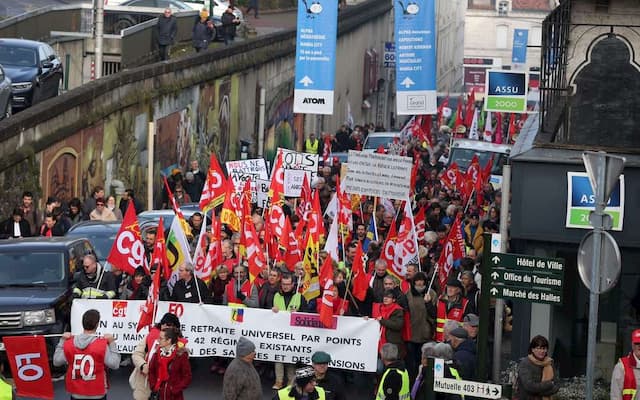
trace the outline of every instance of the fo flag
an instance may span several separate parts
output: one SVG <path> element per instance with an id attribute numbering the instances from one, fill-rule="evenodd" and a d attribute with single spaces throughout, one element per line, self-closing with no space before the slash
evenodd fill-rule
<path id="1" fill-rule="evenodd" d="M 18 396 L 25 397 L 48 399 L 54 399 L 54 393 L 49 366 L 49 360 L 46 348 L 45 340 L 43 336 L 24 336 L 14 337 L 4 337 L 3 340 L 17 391 Z"/>

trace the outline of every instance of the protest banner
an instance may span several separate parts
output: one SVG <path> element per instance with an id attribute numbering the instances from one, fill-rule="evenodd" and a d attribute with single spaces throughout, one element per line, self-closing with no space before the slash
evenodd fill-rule
<path id="1" fill-rule="evenodd" d="M 410 177 L 413 164 L 413 160 L 409 157 L 405 157 L 386 154 L 362 152 L 358 151 L 349 151 L 349 162 L 347 166 L 347 176 L 344 183 L 344 191 L 350 194 L 355 194 L 385 198 L 403 200 L 409 197 L 410 187 Z"/>
<path id="2" fill-rule="evenodd" d="M 285 177 L 285 189 L 284 187 L 285 196 L 295 197 L 299 197 L 301 192 L 302 180 L 300 175 L 290 171 L 305 171 L 308 179 L 310 183 L 314 182 L 317 177 L 318 173 L 319 158 L 317 154 L 303 153 L 281 148 L 278 149 L 282 152 L 282 160 Z M 287 186 L 287 175 L 290 175 L 288 179 L 289 184 Z"/>
<path id="3" fill-rule="evenodd" d="M 249 179 L 251 180 L 252 202 L 255 203 L 258 201 L 257 196 L 257 189 L 256 180 L 259 179 L 268 180 L 269 178 L 265 161 L 264 159 L 249 159 L 245 160 L 227 161 L 225 165 L 227 170 L 228 178 L 232 180 L 235 188 L 238 192 L 242 191 L 245 182 Z"/>
<path id="4" fill-rule="evenodd" d="M 257 207 L 264 208 L 268 207 L 269 203 L 268 194 L 269 194 L 270 180 L 256 179 Z"/>
<path id="5" fill-rule="evenodd" d="M 188 346 L 192 357 L 206 357 L 217 356 L 234 358 L 236 341 L 243 335 L 256 344 L 256 360 L 289 363 L 303 362 L 310 365 L 312 354 L 317 351 L 326 351 L 332 355 L 331 367 L 337 368 L 372 372 L 376 370 L 377 349 L 379 337 L 379 323 L 372 319 L 366 320 L 355 317 L 334 316 L 332 327 L 325 328 L 317 314 L 280 312 L 276 313 L 266 309 L 243 308 L 189 303 L 159 302 L 156 319 L 160 320 L 166 312 L 172 312 L 181 319 L 183 335 L 188 339 Z M 145 301 L 101 300 L 75 299 L 72 306 L 72 333 L 77 334 L 82 332 L 81 318 L 84 312 L 90 309 L 97 309 L 102 314 L 97 334 L 112 333 L 115 337 L 120 353 L 132 353 L 138 341 L 146 336 L 146 328 L 137 334 L 136 327 L 140 308 Z"/>

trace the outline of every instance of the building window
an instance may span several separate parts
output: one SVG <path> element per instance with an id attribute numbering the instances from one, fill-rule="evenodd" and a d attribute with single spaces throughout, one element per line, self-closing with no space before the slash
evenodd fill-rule
<path id="1" fill-rule="evenodd" d="M 468 7 L 471 8 L 476 8 L 487 9 L 493 7 L 495 7 L 495 1 L 497 0 L 468 0 Z"/>
<path id="2" fill-rule="evenodd" d="M 539 27 L 532 27 L 530 30 L 529 36 L 528 41 L 529 39 L 529 45 L 534 46 L 540 46 L 541 44 L 541 28 Z"/>
<path id="3" fill-rule="evenodd" d="M 508 0 L 500 0 L 498 3 L 497 7 L 498 15 L 501 16 L 507 16 L 509 12 L 509 5 L 510 5 Z"/>
<path id="4" fill-rule="evenodd" d="M 497 25 L 496 28 L 496 48 L 499 49 L 506 49 L 508 45 L 508 26 L 506 25 Z"/>

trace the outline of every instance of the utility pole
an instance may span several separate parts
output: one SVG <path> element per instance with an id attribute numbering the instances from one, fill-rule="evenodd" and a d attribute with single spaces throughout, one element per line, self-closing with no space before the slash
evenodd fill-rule
<path id="1" fill-rule="evenodd" d="M 94 33 L 95 39 L 95 79 L 99 79 L 102 75 L 103 57 L 103 47 L 104 25 L 104 0 L 94 0 L 95 29 Z"/>

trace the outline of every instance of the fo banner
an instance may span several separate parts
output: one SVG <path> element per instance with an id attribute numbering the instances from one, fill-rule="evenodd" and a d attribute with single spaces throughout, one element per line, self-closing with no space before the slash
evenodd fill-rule
<path id="1" fill-rule="evenodd" d="M 4 344 L 11 369 L 13 378 L 16 385 L 18 396 L 35 398 L 54 399 L 54 393 L 49 366 L 49 359 L 46 347 L 44 336 L 21 336 L 19 337 L 5 337 L 2 339 Z"/>
<path id="2" fill-rule="evenodd" d="M 331 327 L 325 329 L 317 314 L 280 312 L 276 313 L 270 310 L 209 305 L 202 305 L 190 303 L 159 302 L 156 318 L 158 322 L 166 312 L 172 312 L 180 318 L 183 334 L 188 340 L 187 346 L 193 357 L 235 357 L 235 347 L 238 339 L 243 335 L 256 345 L 256 359 L 264 361 L 290 363 L 302 362 L 310 365 L 312 353 L 322 350 L 332 355 L 331 367 L 371 372 L 375 371 L 380 327 L 377 321 L 353 317 L 335 316 Z M 110 333 L 114 335 L 120 353 L 132 353 L 137 343 L 146 336 L 146 328 L 137 335 L 136 330 L 138 309 L 145 301 L 116 301 L 75 299 L 72 308 L 72 333 L 82 333 L 81 319 L 84 312 L 90 309 L 96 309 L 102 314 L 97 334 Z M 114 303 L 131 303 L 117 305 L 114 312 Z"/>
<path id="3" fill-rule="evenodd" d="M 325 0 L 299 0 L 298 4 L 294 98 L 294 113 L 321 114 L 333 114 L 333 107 L 335 72 L 335 63 L 337 24 L 337 3 Z"/>
<path id="4" fill-rule="evenodd" d="M 435 0 L 417 0 L 409 2 L 396 1 L 394 10 L 396 47 L 396 80 L 397 102 L 397 115 L 437 114 L 436 67 L 435 16 Z"/>

